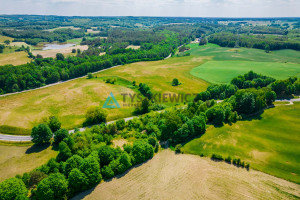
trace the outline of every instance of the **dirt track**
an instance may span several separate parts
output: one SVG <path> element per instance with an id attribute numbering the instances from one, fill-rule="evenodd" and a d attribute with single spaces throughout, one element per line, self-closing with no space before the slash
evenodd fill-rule
<path id="1" fill-rule="evenodd" d="M 80 199 L 84 198 L 88 200 L 115 199 L 168 199 L 172 200 L 177 199 L 236 199 L 295 199 L 300 197 L 300 185 L 295 184 L 257 171 L 251 170 L 249 172 L 245 169 L 236 167 L 222 162 L 214 162 L 207 158 L 200 158 L 199 156 L 182 154 L 176 155 L 171 150 L 164 150 L 156 155 L 153 159 L 142 165 L 132 169 L 122 177 L 115 178 L 110 181 L 102 183 L 92 190 L 81 194 L 72 199 Z"/>

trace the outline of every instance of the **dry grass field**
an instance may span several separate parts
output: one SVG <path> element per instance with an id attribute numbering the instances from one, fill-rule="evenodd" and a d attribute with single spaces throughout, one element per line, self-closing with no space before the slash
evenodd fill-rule
<path id="1" fill-rule="evenodd" d="M 9 64 L 16 65 L 26 64 L 26 63 L 31 61 L 30 57 L 29 59 L 27 53 L 23 51 L 19 52 L 16 52 L 4 54 L 0 54 L 0 66 Z"/>
<path id="2" fill-rule="evenodd" d="M 37 56 L 35 55 L 39 54 L 42 55 L 44 58 L 49 57 L 54 57 L 52 58 L 56 57 L 57 52 L 58 53 L 61 53 L 65 55 L 70 55 L 72 51 L 72 49 L 80 49 L 81 51 L 89 49 L 87 45 L 76 45 L 76 46 L 59 49 L 47 50 L 36 50 L 32 51 L 33 55 Z"/>
<path id="3" fill-rule="evenodd" d="M 155 155 L 153 159 L 139 166 L 132 169 L 122 176 L 113 179 L 102 183 L 93 189 L 78 195 L 73 199 L 75 200 L 83 198 L 87 200 L 106 199 L 116 200 L 137 199 L 161 199 L 165 200 L 202 199 L 295 199 L 300 198 L 300 185 L 295 184 L 254 170 L 247 171 L 246 169 L 237 167 L 221 162 L 214 162 L 207 158 L 202 158 L 198 156 L 181 154 L 177 155 L 173 152 L 169 150 L 165 150 Z"/>
<path id="4" fill-rule="evenodd" d="M 140 62 L 122 66 L 98 73 L 97 76 L 112 76 L 112 75 L 120 77 L 130 81 L 135 81 L 138 83 L 145 83 L 149 85 L 151 89 L 155 92 L 190 93 L 198 93 L 204 90 L 208 87 L 208 83 L 190 74 L 190 70 L 199 65 L 202 64 L 207 57 L 199 57 L 189 56 L 187 57 L 176 57 L 160 61 L 146 62 Z M 176 87 L 172 86 L 172 82 L 173 78 L 177 78 L 182 84 Z"/>
<path id="5" fill-rule="evenodd" d="M 22 174 L 26 172 L 28 172 L 44 164 L 51 158 L 56 157 L 56 156 L 58 152 L 52 150 L 52 146 L 45 149 L 44 148 L 40 148 L 27 146 L 10 146 L 0 145 L 0 181 L 2 181 L 8 178 L 13 177 L 18 174 Z"/>

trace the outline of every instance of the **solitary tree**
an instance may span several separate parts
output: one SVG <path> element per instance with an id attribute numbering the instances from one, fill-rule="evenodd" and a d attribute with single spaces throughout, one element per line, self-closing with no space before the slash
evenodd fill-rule
<path id="1" fill-rule="evenodd" d="M 179 80 L 176 78 L 174 78 L 172 82 L 172 86 L 178 86 L 179 84 Z"/>
<path id="2" fill-rule="evenodd" d="M 72 49 L 72 53 L 76 53 L 76 49 Z"/>
<path id="3" fill-rule="evenodd" d="M 32 140 L 35 144 L 41 144 L 48 143 L 52 137 L 52 132 L 48 125 L 43 123 L 37 126 L 33 127 L 31 134 Z"/>

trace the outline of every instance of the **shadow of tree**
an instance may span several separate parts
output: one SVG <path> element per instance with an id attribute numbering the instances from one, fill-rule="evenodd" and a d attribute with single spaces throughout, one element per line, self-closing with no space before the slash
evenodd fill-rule
<path id="1" fill-rule="evenodd" d="M 50 146 L 50 143 L 48 144 L 39 145 L 35 144 L 28 148 L 25 153 L 27 154 L 36 153 L 40 152 L 46 149 Z"/>

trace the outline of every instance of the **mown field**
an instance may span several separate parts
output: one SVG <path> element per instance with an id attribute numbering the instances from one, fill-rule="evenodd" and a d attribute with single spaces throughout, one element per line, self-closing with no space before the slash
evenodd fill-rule
<path id="1" fill-rule="evenodd" d="M 207 158 L 200 158 L 199 156 L 182 154 L 176 154 L 169 150 L 165 150 L 155 155 L 152 159 L 145 163 L 128 171 L 127 173 L 102 183 L 90 190 L 82 193 L 74 197 L 73 200 L 86 199 L 86 200 L 107 199 L 180 199 L 184 200 L 197 199 L 298 199 L 300 196 L 300 186 L 294 183 L 289 182 L 264 173 L 253 170 L 247 171 L 246 169 L 240 168 L 221 162 L 214 162 Z"/>
<path id="2" fill-rule="evenodd" d="M 19 145 L 15 146 L 14 144 L 8 145 L 10 144 L 0 144 L 0 182 L 8 178 L 13 177 L 18 174 L 22 174 L 30 171 L 46 163 L 51 158 L 55 158 L 58 152 L 53 150 L 52 147 L 47 147 L 25 146 Z"/>
<path id="3" fill-rule="evenodd" d="M 281 105 L 267 110 L 260 116 L 251 119 L 240 121 L 232 125 L 227 125 L 218 128 L 210 127 L 205 134 L 201 137 L 193 140 L 184 145 L 184 152 L 199 155 L 203 154 L 209 156 L 214 153 L 220 154 L 224 157 L 230 156 L 240 158 L 245 161 L 250 163 L 251 168 L 259 170 L 284 179 L 298 183 L 300 183 L 300 122 L 300 103 L 294 103 L 294 105 Z"/>
<path id="4" fill-rule="evenodd" d="M 108 109 L 108 121 L 131 116 L 134 109 L 133 107 L 122 107 L 123 97 L 120 93 L 135 93 L 138 89 L 131 89 L 131 81 L 135 80 L 138 84 L 142 82 L 148 84 L 153 92 L 169 92 L 196 93 L 205 90 L 208 84 L 200 79 L 190 75 L 189 71 L 203 62 L 203 58 L 189 57 L 183 58 L 171 58 L 166 60 L 151 62 L 144 62 L 121 66 L 104 71 L 95 75 L 98 78 L 88 79 L 84 78 L 78 79 L 57 85 L 28 92 L 2 97 L 0 97 L 0 125 L 7 125 L 13 127 L 17 127 L 29 129 L 40 122 L 42 118 L 52 115 L 56 115 L 62 123 L 62 126 L 69 129 L 82 126 L 85 118 L 85 113 L 88 107 L 93 106 L 103 105 L 110 92 L 112 92 L 122 108 L 112 110 Z M 180 86 L 174 87 L 170 84 L 175 76 L 182 83 Z M 108 77 L 117 79 L 115 84 L 104 83 Z M 128 95 L 126 103 L 130 103 Z"/>

